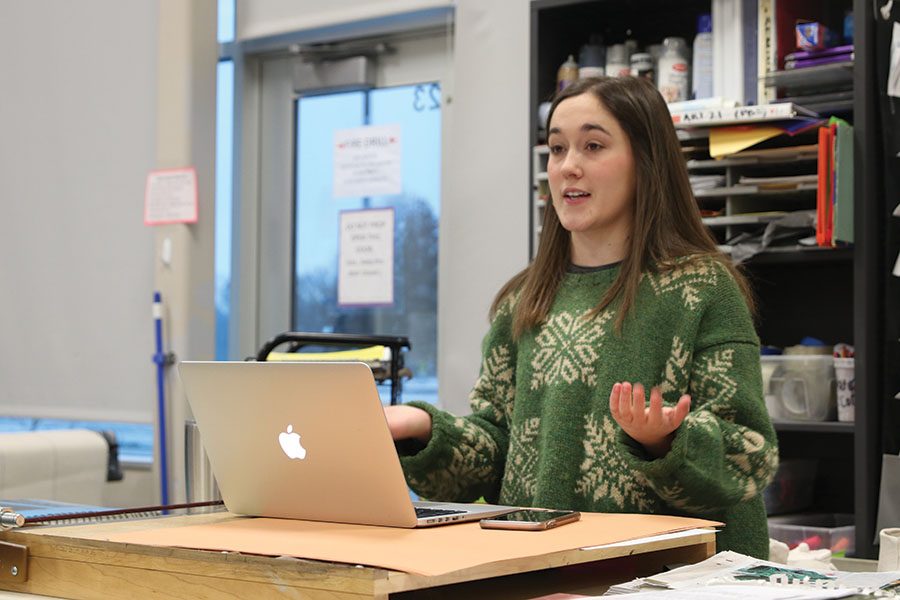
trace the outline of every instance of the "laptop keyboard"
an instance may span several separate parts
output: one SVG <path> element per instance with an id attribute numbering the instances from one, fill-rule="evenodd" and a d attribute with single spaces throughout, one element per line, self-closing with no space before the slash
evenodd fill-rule
<path id="1" fill-rule="evenodd" d="M 417 518 L 429 518 L 431 517 L 465 513 L 467 511 L 452 509 L 439 509 L 419 507 L 415 507 L 415 510 Z"/>

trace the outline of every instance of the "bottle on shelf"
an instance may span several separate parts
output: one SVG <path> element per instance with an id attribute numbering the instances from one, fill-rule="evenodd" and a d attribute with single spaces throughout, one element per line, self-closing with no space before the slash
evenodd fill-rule
<path id="1" fill-rule="evenodd" d="M 637 40 L 630 37 L 624 40 L 624 45 L 626 49 L 628 61 L 630 63 L 631 56 L 635 53 L 639 51 L 639 44 Z M 628 34 L 630 35 L 630 30 Z"/>
<path id="2" fill-rule="evenodd" d="M 584 78 L 601 76 L 605 75 L 606 49 L 603 43 L 603 37 L 598 34 L 591 34 L 590 38 L 588 43 L 582 46 L 579 54 L 579 78 Z"/>
<path id="3" fill-rule="evenodd" d="M 573 55 L 569 55 L 567 59 L 559 68 L 557 75 L 557 92 L 578 81 L 579 73 L 578 65 L 575 61 Z"/>
<path id="4" fill-rule="evenodd" d="M 667 102 L 683 101 L 688 99 L 690 78 L 690 70 L 687 59 L 687 49 L 685 39 L 677 37 L 666 37 L 663 42 L 665 50 L 659 60 L 658 75 L 658 89 Z"/>
<path id="5" fill-rule="evenodd" d="M 612 77 L 626 76 L 630 75 L 630 66 L 627 47 L 623 44 L 614 44 L 607 49 L 606 58 L 606 75 Z"/>
<path id="6" fill-rule="evenodd" d="M 636 52 L 631 57 L 631 76 L 648 78 L 651 81 L 655 81 L 654 64 L 652 56 L 648 53 Z"/>
<path id="7" fill-rule="evenodd" d="M 708 98 L 713 96 L 713 45 L 712 22 L 710 14 L 700 14 L 698 18 L 697 33 L 693 43 L 692 93 L 693 99 Z"/>
<path id="8" fill-rule="evenodd" d="M 659 64 L 659 60 L 665 50 L 662 44 L 653 44 L 646 47 L 646 52 L 650 54 L 653 62 L 654 78 L 654 84 L 658 84 Z"/>

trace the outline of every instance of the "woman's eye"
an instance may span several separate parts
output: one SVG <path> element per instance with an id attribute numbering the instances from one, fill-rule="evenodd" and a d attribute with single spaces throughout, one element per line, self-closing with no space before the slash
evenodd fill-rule
<path id="1" fill-rule="evenodd" d="M 561 154 L 564 150 L 564 148 L 560 145 L 551 145 L 549 148 L 550 153 L 555 155 L 557 154 Z"/>
<path id="2" fill-rule="evenodd" d="M 586 145 L 586 148 L 590 151 L 596 151 L 601 149 L 604 147 L 600 144 L 595 142 L 591 142 Z"/>

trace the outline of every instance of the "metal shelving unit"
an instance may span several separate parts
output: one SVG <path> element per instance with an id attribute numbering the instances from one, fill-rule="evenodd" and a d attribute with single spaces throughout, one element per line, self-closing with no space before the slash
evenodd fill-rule
<path id="1" fill-rule="evenodd" d="M 871 2 L 853 0 L 856 48 L 853 64 L 823 69 L 823 77 L 852 77 L 854 91 L 852 105 L 855 118 L 854 247 L 820 249 L 795 246 L 781 247 L 755 256 L 744 264 L 757 290 L 760 307 L 759 329 L 762 340 L 784 346 L 798 341 L 803 332 L 831 341 L 852 341 L 856 348 L 856 423 L 778 422 L 776 427 L 783 452 L 790 456 L 819 458 L 829 478 L 823 496 L 828 510 L 855 513 L 857 556 L 870 558 L 875 555 L 874 539 L 883 437 L 881 420 L 896 389 L 888 391 L 886 382 L 900 379 L 887 373 L 884 355 L 888 347 L 900 358 L 900 344 L 885 337 L 888 266 L 885 240 L 891 223 L 882 184 L 886 174 L 881 162 L 882 133 L 878 116 L 879 88 L 875 70 L 875 19 Z M 662 0 L 531 0 L 530 115 L 532 148 L 541 143 L 537 128 L 537 106 L 550 97 L 554 89 L 556 69 L 594 31 L 619 34 L 627 29 L 641 42 L 660 39 L 665 35 L 693 36 L 696 15 L 710 10 L 710 0 L 685 0 L 676 7 Z M 699 172 L 764 170 L 778 164 L 799 173 L 815 169 L 816 155 L 809 152 L 791 157 L 689 161 L 690 169 Z M 729 214 L 775 210 L 793 210 L 816 196 L 809 190 L 792 195 L 756 195 L 704 198 L 715 208 L 731 203 Z M 533 154 L 531 183 L 533 192 L 529 197 L 531 256 L 535 253 L 543 207 L 537 197 L 543 169 Z M 679 140 L 703 143 L 707 130 L 679 131 Z M 775 83 L 800 76 L 796 73 L 773 74 Z M 757 206 L 763 197 L 770 208 Z"/>

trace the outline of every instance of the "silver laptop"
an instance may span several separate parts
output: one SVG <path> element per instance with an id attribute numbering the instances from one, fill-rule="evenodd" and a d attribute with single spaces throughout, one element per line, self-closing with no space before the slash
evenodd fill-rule
<path id="1" fill-rule="evenodd" d="M 248 515 L 411 528 L 481 519 L 511 511 L 514 507 L 474 504 L 412 502 L 386 421 L 371 370 L 365 363 L 281 362 L 185 362 L 179 364 L 180 375 L 225 505 L 231 512 Z"/>

